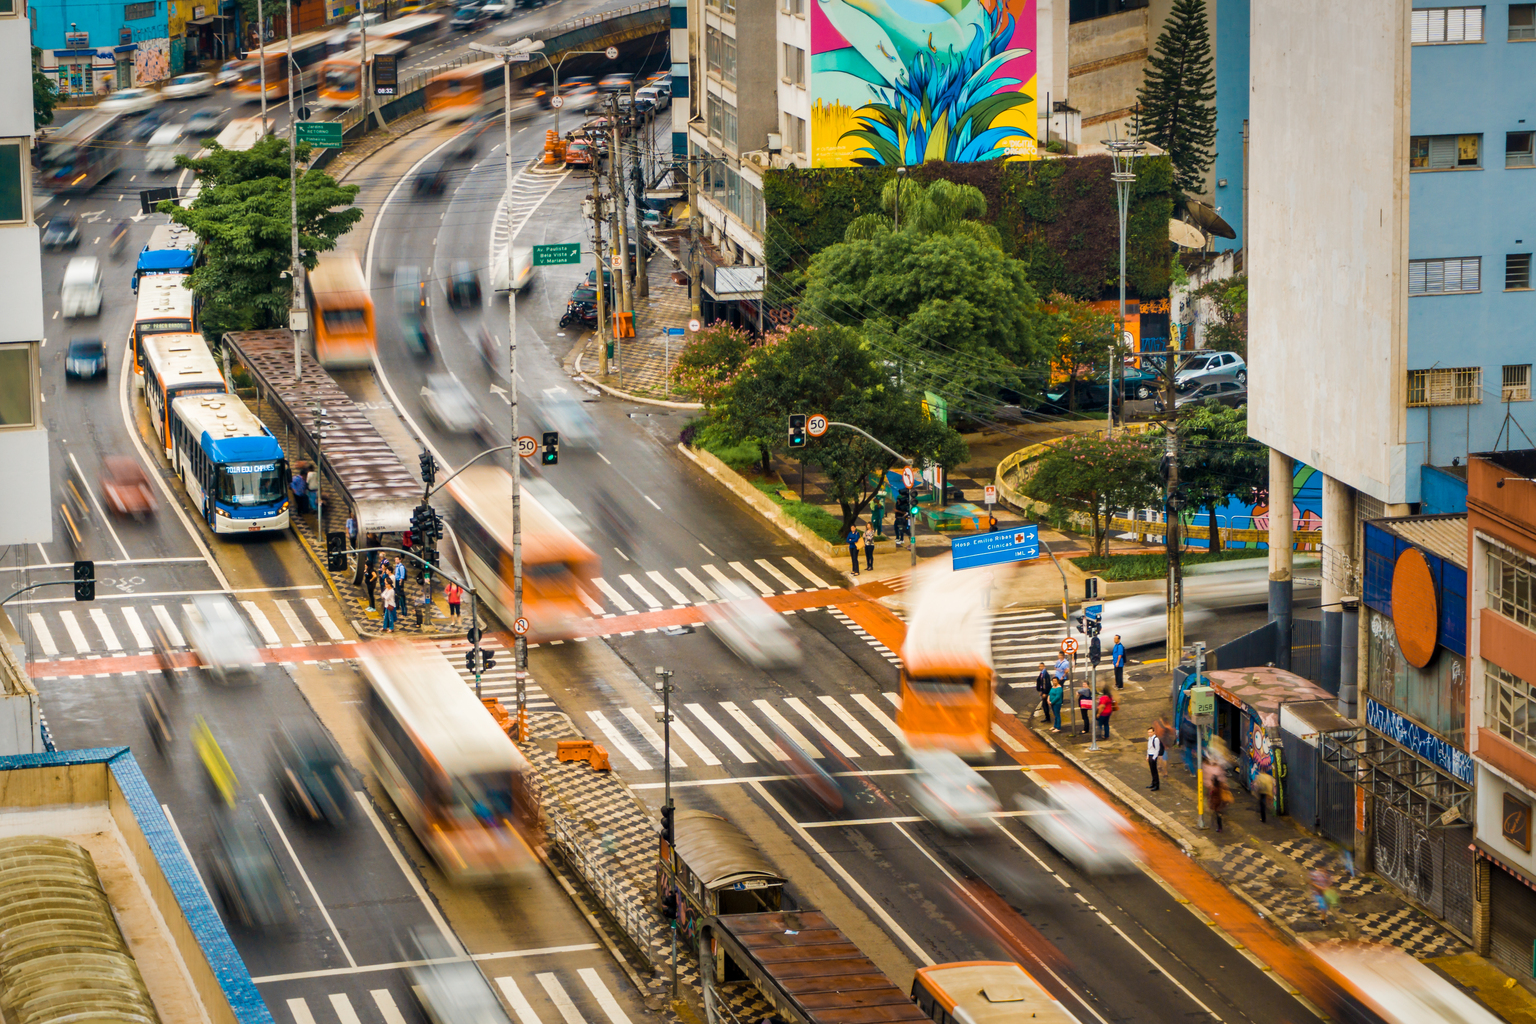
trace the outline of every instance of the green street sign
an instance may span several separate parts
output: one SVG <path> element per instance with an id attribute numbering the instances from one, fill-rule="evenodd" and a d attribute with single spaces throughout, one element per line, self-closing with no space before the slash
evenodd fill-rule
<path id="1" fill-rule="evenodd" d="M 577 264 L 581 262 L 580 243 L 558 243 L 560 244 L 536 245 L 532 251 L 532 265 L 536 267 L 544 266 Z"/>
<path id="2" fill-rule="evenodd" d="M 300 121 L 297 125 L 297 141 L 321 148 L 341 148 L 343 144 L 342 134 L 343 130 L 340 122 Z"/>

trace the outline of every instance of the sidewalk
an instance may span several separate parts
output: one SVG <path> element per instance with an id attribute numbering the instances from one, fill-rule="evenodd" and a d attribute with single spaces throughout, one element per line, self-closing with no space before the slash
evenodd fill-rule
<path id="1" fill-rule="evenodd" d="M 686 336 L 666 335 L 666 328 L 685 328 L 691 317 L 688 290 L 671 282 L 669 261 L 659 253 L 648 260 L 649 297 L 635 299 L 635 338 L 619 339 L 607 374 L 600 374 L 602 354 L 595 332 L 589 333 L 575 353 L 574 371 L 612 391 L 643 400 L 679 402 L 695 407 L 693 395 L 671 391 L 667 381 L 667 373 L 672 361 L 687 340 Z"/>

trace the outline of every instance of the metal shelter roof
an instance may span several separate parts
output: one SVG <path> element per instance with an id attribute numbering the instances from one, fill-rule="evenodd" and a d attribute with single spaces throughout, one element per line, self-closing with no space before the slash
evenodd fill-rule
<path id="1" fill-rule="evenodd" d="M 1409 542 L 1463 569 L 1467 568 L 1469 541 L 1466 513 L 1419 516 L 1371 520 L 1372 524 Z"/>
<path id="2" fill-rule="evenodd" d="M 677 811 L 674 826 L 674 847 L 682 860 L 706 888 L 716 889 L 748 876 L 764 877 L 782 884 L 783 878 L 752 841 L 736 826 L 722 817 L 700 810 Z"/>
<path id="3" fill-rule="evenodd" d="M 325 474 L 353 505 L 360 532 L 400 532 L 409 528 L 411 508 L 419 502 L 423 486 L 352 400 L 306 351 L 300 355 L 301 379 L 294 380 L 294 337 L 289 329 L 226 333 L 224 338 L 257 380 L 260 393 L 270 401 L 308 449 L 314 450 L 317 425 L 316 407 L 324 410 L 323 467 Z"/>

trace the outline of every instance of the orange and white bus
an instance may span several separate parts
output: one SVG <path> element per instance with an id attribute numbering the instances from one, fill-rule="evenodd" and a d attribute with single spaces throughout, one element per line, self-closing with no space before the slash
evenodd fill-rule
<path id="1" fill-rule="evenodd" d="M 135 318 L 128 338 L 132 354 L 135 373 L 143 374 L 143 346 L 145 339 L 158 334 L 188 334 L 195 331 L 195 295 L 185 284 L 189 275 L 172 273 L 148 276 L 140 280 Z"/>
<path id="2" fill-rule="evenodd" d="M 451 881 L 465 883 L 508 883 L 543 871 L 533 849 L 539 844 L 538 810 L 531 786 L 531 764 L 439 651 L 391 641 L 377 641 L 360 648 L 359 664 L 366 683 L 364 718 L 370 759 L 378 780 L 424 847 Z"/>
<path id="3" fill-rule="evenodd" d="M 532 636 L 542 640 L 571 638 L 578 623 L 591 617 L 590 581 L 601 572 L 598 557 L 530 493 L 525 485 L 521 499 L 523 574 L 523 614 L 530 622 Z M 449 516 L 463 564 L 475 587 L 477 599 L 508 626 L 514 621 L 512 545 L 511 474 L 501 466 L 469 466 L 445 485 L 458 507 Z"/>
<path id="4" fill-rule="evenodd" d="M 499 105 L 504 95 L 503 84 L 504 65 L 500 59 L 488 59 L 444 70 L 429 80 L 426 87 L 426 108 L 430 116 L 438 120 L 463 120 Z M 537 104 L 514 88 L 512 115 L 514 119 L 532 116 L 538 112 Z"/>
<path id="5" fill-rule="evenodd" d="M 144 400 L 163 450 L 168 460 L 173 456 L 172 405 L 177 397 L 228 393 L 219 364 L 199 333 L 154 334 L 145 340 L 142 349 L 144 372 Z"/>
<path id="6" fill-rule="evenodd" d="M 355 47 L 325 59 L 321 64 L 317 78 L 318 102 L 322 105 L 336 107 L 349 107 L 359 102 L 361 96 L 362 66 L 361 47 Z M 368 62 L 371 66 L 379 54 L 403 56 L 412 44 L 403 40 L 384 40 L 376 42 L 370 37 L 368 47 Z"/>
<path id="7" fill-rule="evenodd" d="M 902 649 L 899 679 L 900 703 L 895 720 L 910 747 L 948 749 L 968 760 L 988 760 L 994 752 L 991 737 L 996 680 L 991 651 L 991 615 L 987 600 L 994 580 L 987 573 L 974 570 L 955 572 L 948 566 L 936 566 L 915 574 L 910 590 L 909 621 Z"/>
<path id="8" fill-rule="evenodd" d="M 359 260 L 355 255 L 331 253 L 317 256 L 317 266 L 307 275 L 316 359 L 326 368 L 355 368 L 372 364 L 376 349 L 374 306 Z"/>
<path id="9" fill-rule="evenodd" d="M 288 39 L 277 39 L 265 47 L 265 84 L 268 102 L 274 102 L 287 96 L 288 88 L 288 72 L 291 67 L 297 67 L 294 93 L 299 93 L 313 86 L 320 62 L 326 57 L 326 42 L 330 32 L 319 31 L 304 34 Z M 249 50 L 244 55 L 248 63 L 238 69 L 241 78 L 233 85 L 232 94 L 237 102 L 260 102 L 262 89 L 262 50 Z"/>
<path id="10" fill-rule="evenodd" d="M 1043 1024 L 1079 1024 L 1078 1019 L 1053 997 L 1018 963 L 999 961 L 974 961 L 942 964 L 917 969 L 910 992 L 919 1008 L 937 1024 L 1016 1024 L 1027 1021 Z"/>
<path id="11" fill-rule="evenodd" d="M 404 16 L 390 21 L 370 22 L 368 29 L 368 48 L 371 55 L 376 42 L 399 40 L 411 45 L 436 38 L 447 31 L 450 18 L 447 14 L 423 12 Z M 362 41 L 360 27 L 353 25 L 344 31 L 333 34 L 330 40 L 330 47 L 333 54 L 341 50 L 348 50 L 360 46 Z"/>

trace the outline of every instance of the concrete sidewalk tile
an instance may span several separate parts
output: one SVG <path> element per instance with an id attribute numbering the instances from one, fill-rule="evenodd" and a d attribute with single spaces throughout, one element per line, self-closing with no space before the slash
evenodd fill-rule
<path id="1" fill-rule="evenodd" d="M 1536 995 L 1525 984 L 1519 983 L 1485 958 L 1471 952 L 1427 958 L 1426 963 L 1466 990 L 1499 1017 L 1511 1024 L 1536 1024 Z"/>

